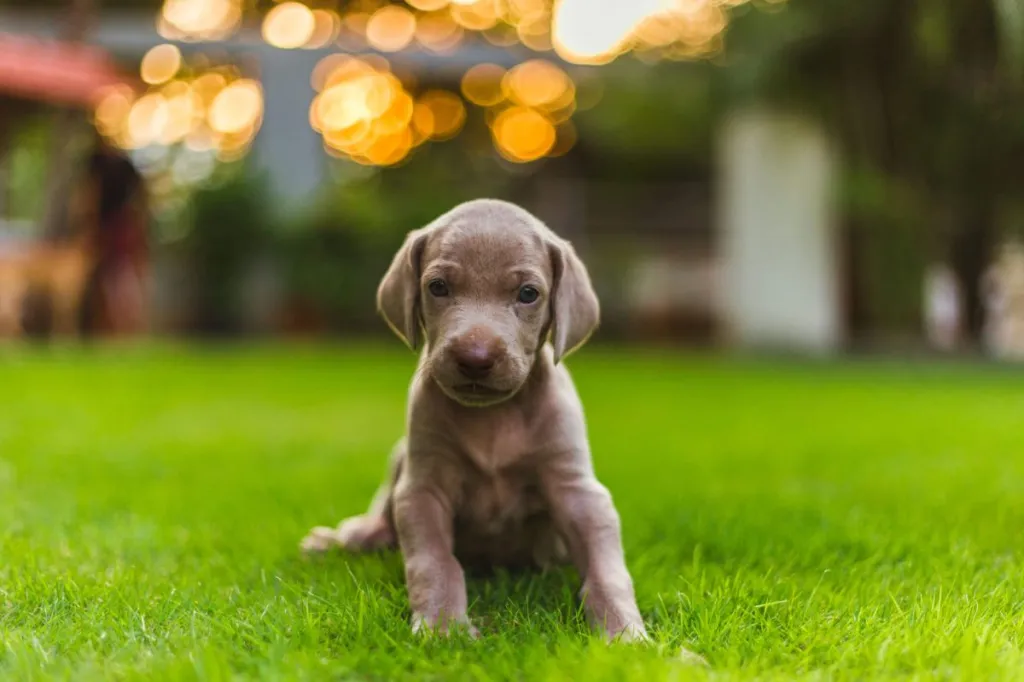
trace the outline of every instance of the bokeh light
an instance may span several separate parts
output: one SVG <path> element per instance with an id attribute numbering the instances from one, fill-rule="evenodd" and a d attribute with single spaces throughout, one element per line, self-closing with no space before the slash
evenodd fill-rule
<path id="1" fill-rule="evenodd" d="M 745 0 L 632 0 L 628 2 L 604 3 L 598 12 L 591 0 L 557 0 L 552 24 L 553 42 L 557 53 L 567 61 L 584 64 L 605 64 L 628 50 L 637 50 L 645 60 L 655 61 L 662 58 L 691 59 L 714 54 L 729 20 L 724 8 L 744 4 Z"/>
<path id="2" fill-rule="evenodd" d="M 161 44 L 150 49 L 143 58 L 140 65 L 140 76 L 144 83 L 151 84 L 161 84 L 170 80 L 178 73 L 182 64 L 182 56 L 180 50 L 173 44 Z"/>
<path id="3" fill-rule="evenodd" d="M 345 54 L 334 54 L 320 60 L 313 70 L 311 76 L 310 82 L 313 89 L 317 92 L 322 92 L 327 85 L 328 81 L 334 73 L 343 67 L 352 58 Z"/>
<path id="4" fill-rule="evenodd" d="M 462 100 L 456 95 L 450 92 L 442 90 L 433 90 L 425 93 L 419 98 L 418 104 L 429 110 L 432 128 L 429 137 L 434 140 L 445 140 L 454 137 L 461 131 L 466 119 L 466 111 Z"/>
<path id="5" fill-rule="evenodd" d="M 544 60 L 536 59 L 519 64 L 507 73 L 502 84 L 508 98 L 517 103 L 525 106 L 555 109 L 567 107 L 575 95 L 575 89 L 572 81 L 564 71 L 553 63 Z"/>
<path id="6" fill-rule="evenodd" d="M 462 78 L 461 87 L 463 95 L 468 101 L 480 106 L 495 106 L 505 100 L 505 93 L 503 89 L 503 83 L 506 73 L 504 68 L 496 64 L 484 63 L 470 68 Z"/>
<path id="7" fill-rule="evenodd" d="M 168 120 L 166 101 L 160 93 L 150 93 L 138 99 L 132 106 L 127 119 L 127 140 L 129 145 L 134 148 L 140 148 L 145 147 L 156 142 L 161 138 L 163 129 Z"/>
<path id="8" fill-rule="evenodd" d="M 214 131 L 227 135 L 242 133 L 258 123 L 263 114 L 263 99 L 261 86 L 255 80 L 241 79 L 227 86 L 215 97 L 209 111 L 208 118 L 210 126 Z"/>
<path id="9" fill-rule="evenodd" d="M 450 0 L 406 0 L 407 4 L 418 10 L 425 12 L 430 12 L 445 9 L 448 5 Z"/>
<path id="10" fill-rule="evenodd" d="M 202 102 L 197 98 L 188 84 L 183 81 L 173 81 L 163 88 L 161 93 L 164 97 L 166 118 L 158 139 L 159 143 L 163 145 L 171 145 L 182 141 L 192 129 L 196 121 L 197 115 L 202 113 Z"/>
<path id="11" fill-rule="evenodd" d="M 374 166 L 392 166 L 405 160 L 414 147 L 425 139 L 415 128 L 415 103 L 399 78 L 392 72 L 386 60 L 333 55 L 321 60 L 314 71 L 313 84 L 320 91 L 310 107 L 310 124 L 322 135 L 325 148 L 332 156 Z"/>
<path id="12" fill-rule="evenodd" d="M 555 48 L 562 57 L 570 61 L 581 63 L 600 64 L 612 61 L 623 49 L 628 38 L 644 18 L 656 12 L 664 5 L 663 0 L 630 0 L 622 2 L 602 3 L 601 11 L 597 11 L 592 0 L 560 0 L 556 5 L 552 28 Z"/>
<path id="13" fill-rule="evenodd" d="M 158 25 L 158 29 L 164 37 L 170 39 L 187 38 L 197 40 L 216 40 L 225 38 L 236 30 L 241 20 L 242 8 L 240 0 L 165 0 Z"/>
<path id="14" fill-rule="evenodd" d="M 205 153 L 211 159 L 234 160 L 247 153 L 261 126 L 263 113 L 263 94 L 261 85 L 256 81 L 239 77 L 238 69 L 229 63 L 211 67 L 208 57 L 197 55 L 186 65 L 177 49 L 170 45 L 161 45 L 147 53 L 139 67 L 143 82 L 151 84 L 148 91 L 137 93 L 129 86 L 118 86 L 105 91 L 92 113 L 97 130 L 120 148 L 138 150 L 153 148 L 150 159 L 171 159 L 164 165 L 171 164 L 180 156 L 157 150 L 178 147 L 192 153 Z"/>
<path id="15" fill-rule="evenodd" d="M 550 4 L 545 0 L 508 0 L 509 4 L 508 13 L 510 23 L 516 27 L 518 39 L 527 47 L 536 51 L 546 51 L 551 49 L 551 31 L 552 17 Z"/>
<path id="16" fill-rule="evenodd" d="M 412 12 L 404 7 L 397 5 L 387 5 L 376 11 L 370 18 L 366 28 L 366 38 L 370 45 L 379 50 L 387 52 L 397 52 L 407 47 L 412 41 L 416 33 L 416 19 Z"/>
<path id="17" fill-rule="evenodd" d="M 285 2 L 272 8 L 264 19 L 262 27 L 262 34 L 268 44 L 283 49 L 294 49 L 302 47 L 307 44 L 314 35 L 317 27 L 316 17 L 310 8 L 298 2 Z"/>
<path id="18" fill-rule="evenodd" d="M 537 53 L 554 49 L 564 62 L 587 65 L 605 64 L 628 52 L 645 61 L 706 58 L 719 52 L 731 10 L 749 0 L 627 0 L 620 2 L 589 0 L 359 0 L 339 6 L 292 0 L 276 0 L 261 22 L 264 41 L 282 49 L 322 49 L 333 44 L 350 53 L 370 48 L 386 54 L 419 47 L 440 54 L 451 53 L 466 40 L 486 41 L 502 49 L 522 46 Z M 308 116 L 332 155 L 374 165 L 393 165 L 404 160 L 418 145 L 457 136 L 467 121 L 466 101 L 483 108 L 496 148 L 505 159 L 523 163 L 568 152 L 576 142 L 573 120 L 576 111 L 593 107 L 601 97 L 600 84 L 593 76 L 578 86 L 566 70 L 549 59 L 528 59 L 507 70 L 496 64 L 480 63 L 465 71 L 458 93 L 435 89 L 415 96 L 416 80 L 407 74 L 399 78 L 382 57 L 333 55 L 319 62 L 309 79 L 317 94 Z M 148 52 L 139 71 L 151 91 L 140 96 L 120 90 L 108 92 L 95 111 L 98 128 L 127 145 L 180 144 L 217 151 L 222 156 L 243 153 L 261 125 L 264 99 L 259 84 L 226 69 L 188 68 L 177 48 L 168 43 Z M 161 34 L 175 39 L 220 40 L 230 36 L 240 24 L 243 12 L 257 9 L 243 0 L 165 0 L 159 21 Z"/>
<path id="19" fill-rule="evenodd" d="M 216 97 L 227 85 L 227 78 L 222 74 L 215 71 L 211 71 L 198 76 L 192 82 L 192 90 L 201 100 L 206 107 L 210 106 Z"/>
<path id="20" fill-rule="evenodd" d="M 319 49 L 328 45 L 338 38 L 341 28 L 341 20 L 339 16 L 336 12 L 329 10 L 319 9 L 313 11 L 315 25 L 312 34 L 303 46 L 308 49 Z"/>
<path id="21" fill-rule="evenodd" d="M 453 20 L 449 12 L 445 11 L 422 15 L 418 20 L 416 30 L 416 40 L 424 47 L 434 52 L 445 53 L 454 50 L 462 39 L 465 30 Z"/>
<path id="22" fill-rule="evenodd" d="M 128 86 L 118 86 L 110 89 L 101 97 L 94 111 L 94 121 L 99 132 L 107 137 L 117 139 L 123 134 L 123 128 L 135 99 L 134 92 Z"/>
<path id="23" fill-rule="evenodd" d="M 486 109 L 485 115 L 497 150 L 504 159 L 518 163 L 527 163 L 548 156 L 559 156 L 568 153 L 576 143 L 576 132 L 571 119 L 576 110 L 576 86 L 569 74 L 555 63 L 541 59 L 533 59 L 521 63 L 506 71 L 499 65 L 485 63 L 474 66 L 464 74 L 461 85 L 463 94 L 467 100 Z M 424 113 L 424 121 L 434 122 Z"/>
<path id="24" fill-rule="evenodd" d="M 404 4 L 365 0 L 343 4 L 344 12 L 293 0 L 278 1 L 263 18 L 263 35 L 268 44 L 287 49 L 325 47 L 336 41 L 346 49 L 357 49 L 365 39 L 377 50 L 393 52 L 407 48 L 413 39 L 426 48 L 441 54 L 453 50 L 468 33 L 475 33 L 500 48 L 520 44 L 539 53 L 554 48 L 565 61 L 582 64 L 604 64 L 631 50 L 646 60 L 691 59 L 709 56 L 719 50 L 729 11 L 749 0 L 640 0 L 608 1 L 586 0 L 405 0 Z M 239 27 L 244 9 L 254 7 L 242 0 L 165 0 L 158 24 L 160 33 L 169 39 L 218 40 L 229 36 Z M 767 0 L 774 5 L 786 0 Z"/>
<path id="25" fill-rule="evenodd" d="M 477 0 L 469 2 L 462 2 L 457 0 L 452 2 L 450 8 L 451 16 L 456 23 L 469 30 L 482 31 L 495 26 L 499 20 L 500 10 L 497 0 Z"/>
<path id="26" fill-rule="evenodd" d="M 540 159 L 549 153 L 555 145 L 557 135 L 554 124 L 542 113 L 529 107 L 513 106 L 499 113 L 492 125 L 492 135 L 497 149 L 504 158 L 515 163 L 526 163 Z"/>
<path id="27" fill-rule="evenodd" d="M 421 101 L 417 101 L 414 105 L 412 120 L 412 128 L 415 134 L 417 140 L 423 140 L 430 139 L 434 133 L 434 118 L 433 113 L 429 105 Z"/>

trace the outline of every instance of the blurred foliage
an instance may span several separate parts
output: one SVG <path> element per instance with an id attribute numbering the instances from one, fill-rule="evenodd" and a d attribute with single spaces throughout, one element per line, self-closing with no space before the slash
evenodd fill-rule
<path id="1" fill-rule="evenodd" d="M 634 63 L 606 68 L 615 70 L 607 77 L 614 90 L 606 95 L 594 109 L 577 114 L 575 118 L 585 145 L 592 150 L 612 157 L 638 159 L 671 155 L 675 164 L 680 162 L 680 156 L 703 159 L 710 158 L 714 123 L 712 89 L 714 72 L 705 65 L 665 64 L 640 68 Z"/>
<path id="2" fill-rule="evenodd" d="M 1024 3 L 1018 0 L 790 0 L 786 10 L 768 15 L 753 9 L 741 13 L 731 25 L 720 95 L 727 102 L 768 101 L 818 113 L 839 138 L 848 170 L 842 189 L 844 212 L 862 279 L 856 286 L 865 292 L 866 325 L 892 326 L 895 320 L 916 324 L 920 274 L 927 258 L 952 261 L 967 289 L 970 324 L 978 332 L 982 320 L 978 281 L 996 237 L 997 224 L 1012 225 L 1013 221 L 997 221 L 996 209 L 1020 192 L 1024 148 Z M 893 309 L 898 298 L 906 299 L 901 310 Z"/>
<path id="3" fill-rule="evenodd" d="M 790 0 L 783 5 L 756 2 L 736 9 L 723 52 L 710 61 L 649 66 L 627 58 L 600 69 L 574 71 L 576 80 L 603 79 L 608 90 L 598 106 L 573 117 L 581 138 L 568 157 L 550 162 L 547 173 L 563 167 L 585 177 L 677 176 L 696 169 L 709 174 L 717 121 L 736 106 L 768 103 L 818 116 L 839 140 L 845 168 L 841 190 L 843 220 L 856 269 L 854 284 L 862 326 L 893 329 L 918 326 L 921 273 L 929 260 L 950 260 L 966 285 L 972 327 L 980 328 L 978 278 L 999 230 L 1022 230 L 1020 201 L 1024 138 L 1024 0 Z M 205 227 L 187 238 L 208 279 L 217 281 L 206 313 L 227 309 L 229 275 L 270 239 L 277 247 L 289 296 L 301 301 L 321 323 L 337 329 L 355 326 L 371 314 L 375 284 L 403 235 L 464 199 L 489 194 L 512 195 L 524 169 L 510 170 L 462 145 L 438 145 L 401 167 L 354 181 L 339 181 L 333 190 L 288 229 L 272 232 L 266 228 L 265 194 L 255 186 L 229 183 L 195 197 L 192 219 Z"/>
<path id="4" fill-rule="evenodd" d="M 650 173 L 652 168 L 691 165 L 693 160 L 711 158 L 716 123 L 736 107 L 768 104 L 818 117 L 837 138 L 845 167 L 839 192 L 844 226 L 855 266 L 853 283 L 862 328 L 897 331 L 920 328 L 921 275 L 930 260 L 952 262 L 966 286 L 971 328 L 980 331 L 981 305 L 978 281 L 1000 232 L 1023 230 L 1016 199 L 1023 181 L 1020 159 L 1024 156 L 1024 2 L 1019 0 L 790 0 L 783 6 L 755 3 L 737 8 L 726 41 L 726 49 L 711 61 L 641 67 L 629 59 L 604 68 L 616 84 L 596 109 L 578 114 L 582 152 L 590 163 L 595 152 L 623 173 Z"/>
<path id="5" fill-rule="evenodd" d="M 272 245 L 273 236 L 266 178 L 249 172 L 232 168 L 225 170 L 224 175 L 211 185 L 199 189 L 192 195 L 186 218 L 193 226 L 178 247 L 189 263 L 195 290 L 199 292 L 195 321 L 198 332 L 218 335 L 234 333 L 240 330 L 242 322 L 239 318 L 240 287 L 247 269 L 254 259 Z"/>
<path id="6" fill-rule="evenodd" d="M 1017 60 L 1024 36 L 1007 24 L 1008 11 L 995 12 L 998 5 L 1021 7 L 1019 0 L 925 0 L 898 2 L 887 0 L 791 0 L 786 11 L 768 15 L 746 11 L 732 26 L 725 83 L 734 99 L 757 97 L 815 107 L 842 137 L 846 154 L 853 165 L 889 176 L 917 180 L 930 194 L 995 193 L 1016 192 L 1020 179 L 1004 170 L 1014 168 L 1024 146 L 1024 87 Z"/>
<path id="7" fill-rule="evenodd" d="M 46 155 L 50 145 L 50 127 L 48 119 L 38 116 L 29 116 L 24 119 L 23 124 L 15 128 L 8 142 L 7 157 L 10 186 L 6 198 L 6 208 L 10 217 L 17 220 L 38 221 L 44 214 L 46 180 L 47 174 Z"/>
<path id="8" fill-rule="evenodd" d="M 194 192 L 183 215 L 188 225 L 185 237 L 173 245 L 174 250 L 187 264 L 197 295 L 194 330 L 209 334 L 232 334 L 244 330 L 240 304 L 247 275 L 256 261 L 270 262 L 279 279 L 287 310 L 299 318 L 282 321 L 293 329 L 352 333 L 376 326 L 375 294 L 378 281 L 408 231 L 427 224 L 454 205 L 474 197 L 503 194 L 509 190 L 510 177 L 496 172 L 484 172 L 469 150 L 455 145 L 435 148 L 418 155 L 412 163 L 383 172 L 378 169 L 361 169 L 353 177 L 354 163 L 337 162 L 346 180 L 327 188 L 321 197 L 296 217 L 283 223 L 272 207 L 265 177 L 240 167 L 224 168 L 215 182 Z"/>
<path id="9" fill-rule="evenodd" d="M 427 149 L 407 165 L 384 172 L 374 170 L 363 178 L 343 183 L 333 188 L 306 214 L 293 223 L 280 238 L 279 256 L 282 260 L 285 287 L 295 309 L 306 311 L 310 323 L 340 332 L 352 332 L 376 325 L 375 295 L 378 282 L 407 233 L 428 223 L 458 203 L 473 198 L 501 193 L 508 181 L 495 173 L 481 173 L 464 147 L 446 146 Z"/>

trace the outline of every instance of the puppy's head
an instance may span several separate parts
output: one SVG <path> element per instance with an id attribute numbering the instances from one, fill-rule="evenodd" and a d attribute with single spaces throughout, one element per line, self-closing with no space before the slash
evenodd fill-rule
<path id="1" fill-rule="evenodd" d="M 427 346 L 426 370 L 449 397 L 465 405 L 483 406 L 498 403 L 514 395 L 528 379 L 541 347 L 550 337 L 556 362 L 583 344 L 599 323 L 599 306 L 587 272 L 569 243 L 561 239 L 528 212 L 512 204 L 489 199 L 464 203 L 426 227 L 409 234 L 378 289 L 378 308 L 391 327 L 412 349 Z"/>

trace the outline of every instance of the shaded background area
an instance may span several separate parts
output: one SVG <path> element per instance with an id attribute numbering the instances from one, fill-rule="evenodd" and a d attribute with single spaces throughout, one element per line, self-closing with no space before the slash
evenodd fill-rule
<path id="1" fill-rule="evenodd" d="M 74 190 L 95 130 L 128 155 L 146 180 L 148 204 L 147 329 L 161 335 L 252 335 L 353 336 L 385 333 L 372 308 L 377 281 L 403 234 L 469 197 L 497 196 L 521 203 L 575 243 L 593 270 L 606 313 L 601 339 L 830 352 L 862 348 L 972 350 L 1013 357 L 1024 343 L 1020 254 L 1007 246 L 1024 231 L 1021 160 L 1024 156 L 1024 8 L 1019 0 L 760 0 L 647 0 L 631 3 L 572 0 L 433 0 L 284 3 L 219 0 L 8 2 L 0 4 L 7 69 L 0 68 L 0 244 L 30 244 L 72 233 L 89 221 L 74 209 Z M 25 329 L 45 334 L 45 294 L 23 305 Z M 27 44 L 39 55 L 64 54 L 29 80 L 25 74 Z M 66 54 L 76 44 L 92 57 Z"/>

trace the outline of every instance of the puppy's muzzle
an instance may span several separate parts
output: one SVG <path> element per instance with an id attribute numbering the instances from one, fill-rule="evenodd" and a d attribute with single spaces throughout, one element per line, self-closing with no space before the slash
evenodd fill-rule
<path id="1" fill-rule="evenodd" d="M 498 363 L 505 357 L 507 350 L 504 343 L 495 335 L 479 328 L 473 328 L 469 332 L 454 339 L 449 346 L 448 351 L 450 357 L 461 376 L 472 382 L 478 382 L 488 378 Z"/>

